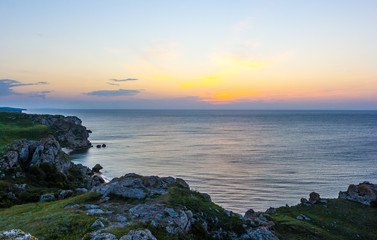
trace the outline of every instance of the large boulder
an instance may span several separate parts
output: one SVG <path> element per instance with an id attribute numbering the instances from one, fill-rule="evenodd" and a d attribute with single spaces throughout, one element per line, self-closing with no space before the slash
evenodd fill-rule
<path id="1" fill-rule="evenodd" d="M 355 201 L 369 206 L 372 202 L 377 200 L 377 186 L 368 182 L 364 182 L 357 185 L 352 184 L 348 187 L 347 191 L 342 192 L 340 190 L 338 198 L 343 199 Z"/>
<path id="2" fill-rule="evenodd" d="M 91 190 L 95 191 L 105 196 L 110 195 L 114 195 L 123 197 L 127 198 L 142 199 L 156 195 L 166 194 L 168 189 L 169 184 L 173 184 L 173 183 L 181 185 L 182 187 L 189 188 L 188 184 L 185 181 L 185 185 L 182 185 L 182 180 L 175 179 L 170 177 L 168 178 L 162 178 L 155 176 L 142 177 L 136 174 L 131 173 L 119 178 L 115 178 L 108 183 L 97 186 Z"/>

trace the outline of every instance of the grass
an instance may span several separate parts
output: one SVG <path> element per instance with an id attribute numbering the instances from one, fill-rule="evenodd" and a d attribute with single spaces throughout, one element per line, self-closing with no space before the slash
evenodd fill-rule
<path id="1" fill-rule="evenodd" d="M 64 200 L 51 202 L 40 202 L 14 206 L 10 208 L 0 210 L 0 231 L 3 231 L 17 228 L 29 233 L 41 240 L 54 239 L 68 240 L 72 239 L 80 239 L 87 233 L 91 231 L 90 227 L 95 220 L 95 217 L 86 215 L 85 213 L 81 212 L 76 209 L 64 208 L 67 204 L 72 204 L 89 203 L 98 200 L 99 196 L 98 194 L 91 192 Z"/>
<path id="2" fill-rule="evenodd" d="M 10 143 L 15 140 L 24 138 L 30 140 L 39 140 L 41 136 L 45 136 L 52 132 L 50 130 L 47 126 L 41 124 L 35 123 L 26 117 L 27 115 L 19 113 L 0 112 L 0 149 L 5 145 Z"/>
<path id="3" fill-rule="evenodd" d="M 277 209 L 276 213 L 272 215 L 278 237 L 281 239 L 293 240 L 319 239 L 317 240 L 326 239 L 342 239 L 346 240 L 351 239 L 357 239 L 372 240 L 377 239 L 377 209 L 373 208 L 351 201 L 339 199 L 327 199 L 328 203 L 316 204 L 311 207 L 302 206 L 284 207 Z M 297 220 L 296 217 L 302 214 L 312 219 L 308 221 Z"/>
<path id="4" fill-rule="evenodd" d="M 200 215 L 202 220 L 206 221 L 208 224 L 208 229 L 209 231 L 221 228 L 226 231 L 232 232 L 232 231 L 240 235 L 241 234 L 245 233 L 245 229 L 243 226 L 246 222 L 240 219 L 240 216 L 231 212 L 227 212 L 221 207 L 212 202 L 208 199 L 204 197 L 198 192 L 185 189 L 178 187 L 173 187 L 169 189 L 169 194 L 167 195 L 167 199 L 168 206 L 175 208 L 186 208 L 194 213 L 192 214 Z M 202 236 L 202 239 L 212 239 L 208 235 L 201 222 L 198 222 L 192 226 L 192 234 Z"/>

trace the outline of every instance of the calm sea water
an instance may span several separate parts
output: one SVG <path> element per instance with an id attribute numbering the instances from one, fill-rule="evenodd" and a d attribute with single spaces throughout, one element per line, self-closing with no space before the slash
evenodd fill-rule
<path id="1" fill-rule="evenodd" d="M 109 178 L 120 176 L 132 172 L 144 175 L 173 176 L 185 179 L 193 189 L 210 194 L 213 201 L 228 209 L 241 213 L 249 209 L 262 210 L 287 204 L 298 204 L 300 197 L 307 197 L 312 190 L 324 197 L 337 197 L 338 191 L 346 189 L 349 184 L 367 181 L 377 183 L 377 111 L 210 111 L 146 110 L 60 110 L 38 112 L 78 116 L 83 120 L 83 124 L 93 131 L 90 137 L 93 145 L 105 143 L 108 147 L 103 149 L 91 148 L 88 152 L 72 155 L 74 161 L 92 167 L 98 162 L 104 167 L 103 172 Z"/>

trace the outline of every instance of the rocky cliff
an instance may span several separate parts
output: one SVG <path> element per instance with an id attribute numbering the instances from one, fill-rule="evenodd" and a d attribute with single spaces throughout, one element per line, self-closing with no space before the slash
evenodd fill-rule
<path id="1" fill-rule="evenodd" d="M 82 149 L 88 148 L 92 146 L 88 138 L 91 131 L 86 129 L 86 127 L 82 125 L 82 121 L 78 118 L 74 116 L 67 116 L 67 117 L 60 115 L 42 115 L 30 114 L 32 115 L 27 115 L 31 120 L 47 126 L 52 129 L 54 134 L 62 147 L 68 148 L 73 150 Z"/>

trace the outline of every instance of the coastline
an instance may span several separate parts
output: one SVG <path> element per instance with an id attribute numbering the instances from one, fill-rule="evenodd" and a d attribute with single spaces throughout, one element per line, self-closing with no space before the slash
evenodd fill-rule
<path id="1" fill-rule="evenodd" d="M 44 194 L 39 196 L 39 200 L 53 205 L 61 201 L 65 202 L 64 209 L 69 209 L 91 217 L 84 221 L 93 221 L 93 216 L 100 221 L 94 231 L 86 232 L 88 239 L 94 239 L 104 231 L 116 228 L 124 229 L 125 234 L 148 235 L 149 239 L 153 239 L 153 234 L 161 234 L 167 236 L 189 235 L 195 239 L 201 236 L 205 239 L 276 239 L 284 231 L 303 222 L 310 222 L 312 218 L 305 215 L 298 215 L 294 220 L 281 219 L 279 212 L 297 214 L 296 210 L 311 210 L 319 208 L 327 208 L 334 200 L 334 208 L 340 200 L 341 204 L 348 205 L 347 200 L 325 199 L 322 203 L 319 195 L 308 200 L 301 200 L 301 204 L 293 207 L 284 207 L 277 209 L 270 209 L 265 212 L 255 212 L 250 210 L 243 216 L 228 211 L 212 202 L 209 195 L 193 191 L 183 179 L 168 177 L 160 177 L 154 176 L 146 177 L 134 174 L 128 174 L 119 178 L 115 178 L 107 183 L 100 174 L 101 166 L 91 169 L 79 164 L 73 164 L 68 156 L 62 150 L 62 146 L 67 146 L 77 150 L 92 146 L 88 140 L 89 132 L 85 127 L 81 126 L 81 120 L 75 117 L 68 117 L 43 115 L 39 117 L 24 115 L 34 123 L 45 125 L 54 131 L 52 135 L 44 137 L 38 141 L 34 140 L 18 140 L 3 148 L 4 156 L 2 162 L 3 180 L 10 182 L 6 189 L 14 189 L 6 194 L 9 199 L 15 201 L 26 188 L 20 190 L 18 180 L 25 179 L 26 185 L 34 185 L 32 177 L 38 178 L 42 173 L 48 176 L 53 168 L 52 182 L 45 178 L 46 186 L 39 186 L 41 194 L 45 190 Z M 358 194 L 366 185 L 370 186 L 369 192 L 373 193 L 375 185 L 365 183 L 357 186 L 353 185 L 347 192 L 343 193 L 343 198 L 366 203 L 364 198 L 358 199 L 363 196 Z M 75 206 L 69 201 L 81 196 L 83 189 L 90 192 L 85 194 L 96 207 L 85 208 L 86 200 Z M 46 193 L 46 190 L 51 191 L 51 186 L 60 189 L 54 193 Z M 57 187 L 56 182 L 57 177 L 64 180 Z M 373 208 L 361 206 L 359 207 L 367 212 Z M 139 229 L 141 222 L 146 227 L 143 231 Z M 127 214 L 123 216 L 119 209 L 126 210 Z M 320 235 L 325 233 L 319 231 L 310 234 Z M 376 201 L 371 198 L 368 204 L 374 206 L 371 202 Z M 43 171 L 34 174 L 37 169 Z M 123 209 L 124 204 L 131 205 Z M 0 223 L 5 220 L 0 216 Z M 133 231 L 130 226 L 137 226 Z M 138 229 L 143 232 L 136 233 Z M 75 132 L 75 137 L 70 137 Z M 123 220 L 114 219 L 118 217 Z M 353 207 L 357 206 L 352 202 Z M 285 226 L 282 231 L 281 226 Z"/>

